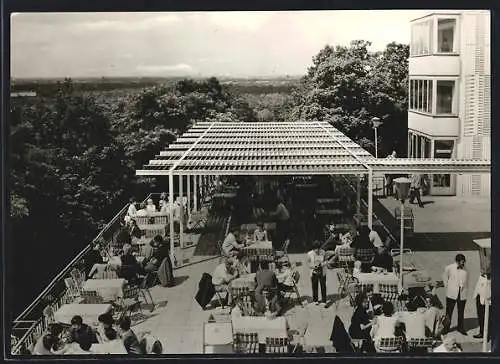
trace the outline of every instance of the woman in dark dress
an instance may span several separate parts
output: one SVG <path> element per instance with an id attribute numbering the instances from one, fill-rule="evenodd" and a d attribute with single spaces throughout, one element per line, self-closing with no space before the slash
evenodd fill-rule
<path id="1" fill-rule="evenodd" d="M 93 278 L 89 276 L 89 275 L 93 268 L 95 264 L 103 264 L 103 258 L 101 254 L 100 247 L 100 243 L 94 243 L 92 249 L 88 254 L 84 260 L 84 266 L 86 279 L 88 279 Z"/>
<path id="2" fill-rule="evenodd" d="M 163 286 L 173 286 L 174 284 L 173 266 L 170 257 L 170 253 L 169 244 L 164 242 L 163 237 L 159 235 L 156 235 L 151 243 L 154 249 L 153 253 L 151 258 L 143 261 L 144 268 L 147 273 L 157 272 L 159 279 Z"/>
<path id="3" fill-rule="evenodd" d="M 372 327 L 372 322 L 368 313 L 369 304 L 367 296 L 363 292 L 356 297 L 356 308 L 351 319 L 351 324 L 349 328 L 349 333 L 352 339 L 363 339 L 362 350 L 366 352 L 375 352 L 372 340 L 370 335 L 370 331 Z"/>

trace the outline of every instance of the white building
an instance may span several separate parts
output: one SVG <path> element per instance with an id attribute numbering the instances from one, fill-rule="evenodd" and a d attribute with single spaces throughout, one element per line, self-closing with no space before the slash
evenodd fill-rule
<path id="1" fill-rule="evenodd" d="M 441 158 L 490 159 L 490 11 L 444 11 L 431 13 L 411 22 L 411 37 L 409 67 L 408 157 L 416 158 Z M 430 177 L 430 195 L 490 196 L 490 174 L 478 175 L 434 175 Z"/>

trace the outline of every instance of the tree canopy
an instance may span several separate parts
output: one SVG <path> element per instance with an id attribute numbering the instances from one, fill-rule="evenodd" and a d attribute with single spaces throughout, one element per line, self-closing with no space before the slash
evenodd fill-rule
<path id="1" fill-rule="evenodd" d="M 383 52 L 369 52 L 370 42 L 359 40 L 355 40 L 348 46 L 325 46 L 313 59 L 313 63 L 294 95 L 295 106 L 292 111 L 292 120 L 320 120 L 329 122 L 368 150 L 374 153 L 373 132 L 371 122 L 372 117 L 378 117 L 384 121 L 379 133 L 379 155 L 389 154 L 393 149 L 397 149 L 400 156 L 405 150 L 407 123 L 407 87 L 409 46 L 393 43 L 389 44 Z"/>

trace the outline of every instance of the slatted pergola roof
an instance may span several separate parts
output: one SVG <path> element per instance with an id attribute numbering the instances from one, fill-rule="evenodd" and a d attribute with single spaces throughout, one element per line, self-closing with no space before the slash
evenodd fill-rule
<path id="1" fill-rule="evenodd" d="M 490 173 L 490 161 L 439 159 L 408 159 L 404 158 L 388 159 L 376 159 L 368 152 L 341 132 L 326 122 L 251 123 L 201 122 L 196 124 L 152 160 L 142 169 L 137 171 L 137 175 L 206 175 L 274 175 L 351 174 L 366 173 L 370 170 L 375 173 L 395 174 L 404 173 Z"/>

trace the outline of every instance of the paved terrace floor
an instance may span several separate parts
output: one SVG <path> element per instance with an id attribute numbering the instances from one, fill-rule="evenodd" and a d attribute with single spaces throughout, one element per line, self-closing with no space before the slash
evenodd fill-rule
<path id="1" fill-rule="evenodd" d="M 156 286 L 151 289 L 158 308 L 150 314 L 146 309 L 144 320 L 133 327 L 136 332 L 149 332 L 159 338 L 163 343 L 166 354 L 201 354 L 203 350 L 202 335 L 203 324 L 217 308 L 203 311 L 194 299 L 198 286 L 199 279 L 204 272 L 212 273 L 220 260 L 217 258 L 175 270 L 177 285 L 171 288 Z M 308 340 L 318 347 L 331 346 L 329 339 L 335 314 L 340 317 L 348 327 L 352 310 L 346 302 L 340 302 L 337 309 L 334 303 L 337 299 L 338 282 L 334 270 L 329 270 L 327 278 L 327 291 L 331 304 L 325 308 L 308 304 L 305 309 L 299 305 L 285 313 L 291 330 L 299 330 L 309 324 Z M 428 270 L 434 280 L 439 280 L 444 265 L 453 260 L 455 252 L 435 252 L 431 254 L 424 252 L 416 252 L 415 257 L 417 265 L 424 267 Z M 466 305 L 465 315 L 466 325 L 469 335 L 465 336 L 454 332 L 459 342 L 463 344 L 464 350 L 470 352 L 481 352 L 481 340 L 473 339 L 472 335 L 476 333 L 478 325 L 473 301 L 469 300 Z M 301 275 L 299 290 L 304 300 L 311 301 L 311 285 L 305 261 L 305 254 L 290 254 L 292 263 L 298 262 L 297 268 Z M 474 284 L 479 274 L 479 256 L 477 251 L 466 251 L 467 264 L 470 274 L 470 285 Z M 444 297 L 444 289 L 440 288 L 437 293 L 443 303 Z M 454 317 L 452 326 L 456 324 L 456 317 Z"/>

